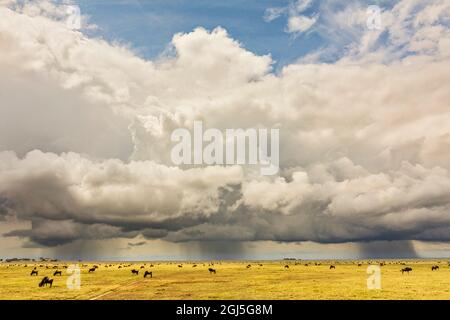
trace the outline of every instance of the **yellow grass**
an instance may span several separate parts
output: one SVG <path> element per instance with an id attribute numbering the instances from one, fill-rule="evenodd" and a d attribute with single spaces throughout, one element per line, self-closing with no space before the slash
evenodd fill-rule
<path id="1" fill-rule="evenodd" d="M 382 290 L 367 290 L 367 261 L 341 261 L 337 262 L 325 261 L 304 261 L 299 265 L 295 265 L 293 261 L 229 262 L 215 262 L 213 268 L 217 269 L 217 274 L 208 274 L 209 262 L 195 262 L 198 267 L 192 267 L 194 262 L 169 263 L 165 262 L 133 262 L 131 266 L 118 269 L 119 263 L 89 263 L 81 269 L 81 286 L 79 290 L 68 289 L 66 285 L 67 273 L 62 267 L 73 263 L 63 262 L 49 264 L 39 267 L 42 263 L 30 264 L 0 264 L 0 299 L 450 299 L 450 268 L 447 261 L 391 261 L 381 268 Z M 38 284 L 44 275 L 54 279 L 54 287 L 39 288 Z M 407 265 L 414 269 L 408 276 L 399 271 Z M 153 278 L 143 279 L 143 270 L 153 271 Z M 53 276 L 55 264 L 63 272 L 63 276 Z M 30 273 L 36 265 L 40 275 L 31 277 Z M 88 273 L 88 269 L 95 264 L 100 266 L 94 273 Z M 439 271 L 431 271 L 431 266 L 437 264 L 441 267 Z M 140 270 L 138 277 L 130 273 L 133 268 Z M 337 268 L 330 271 L 329 264 L 334 264 Z M 283 267 L 289 263 L 289 270 Z M 145 270 L 139 267 L 145 264 Z M 251 263 L 250 269 L 245 267 Z M 181 263 L 183 267 L 177 267 Z"/>

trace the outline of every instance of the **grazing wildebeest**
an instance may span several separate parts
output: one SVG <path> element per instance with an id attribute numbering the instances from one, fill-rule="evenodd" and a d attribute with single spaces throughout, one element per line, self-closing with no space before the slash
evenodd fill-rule
<path id="1" fill-rule="evenodd" d="M 284 268 L 288 269 L 289 267 L 289 265 L 285 265 Z"/>
<path id="2" fill-rule="evenodd" d="M 154 267 L 153 263 L 152 265 L 151 263 L 150 267 Z"/>
<path id="3" fill-rule="evenodd" d="M 334 265 L 330 265 L 329 269 L 335 269 L 335 266 Z"/>
<path id="4" fill-rule="evenodd" d="M 130 271 L 132 272 L 132 274 L 138 275 L 139 273 L 139 271 L 134 269 Z"/>
<path id="5" fill-rule="evenodd" d="M 361 262 L 360 264 L 359 262 L 358 267 L 362 266 Z"/>
<path id="6" fill-rule="evenodd" d="M 308 266 L 308 264 L 304 264 L 304 266 Z"/>
<path id="7" fill-rule="evenodd" d="M 150 275 L 151 279 L 152 277 L 152 272 L 146 271 L 145 270 L 144 277 L 145 278 L 148 276 L 146 275 Z"/>
<path id="8" fill-rule="evenodd" d="M 250 268 L 251 267 L 250 263 L 249 266 L 248 264 L 246 268 Z"/>
<path id="9" fill-rule="evenodd" d="M 405 272 L 407 272 L 408 275 L 411 270 L 412 272 L 412 268 L 408 267 L 401 269 L 402 274 Z"/>
<path id="10" fill-rule="evenodd" d="M 118 266 L 118 269 L 122 268 L 122 266 Z"/>
<path id="11" fill-rule="evenodd" d="M 51 285 L 49 286 L 52 287 L 53 281 L 53 279 L 49 279 L 48 277 L 44 277 L 39 284 L 39 287 L 42 287 L 47 285 L 47 284 Z"/>
<path id="12" fill-rule="evenodd" d="M 260 264 L 258 265 L 261 267 L 264 265 Z"/>
<path id="13" fill-rule="evenodd" d="M 36 270 L 32 270 L 30 275 L 33 276 L 34 275 L 38 276 L 38 271 Z"/>
<path id="14" fill-rule="evenodd" d="M 197 265 L 195 264 L 191 267 L 197 267 Z"/>
<path id="15" fill-rule="evenodd" d="M 210 274 L 212 273 L 216 274 L 216 270 L 212 268 L 209 268 L 208 270 Z"/>
<path id="16" fill-rule="evenodd" d="M 439 266 L 435 265 L 431 267 L 431 269 L 432 271 L 437 270 L 439 270 Z"/>
<path id="17" fill-rule="evenodd" d="M 182 265 L 178 265 L 179 268 L 182 268 Z"/>
<path id="18" fill-rule="evenodd" d="M 140 269 L 144 269 L 144 266 L 141 266 Z"/>
<path id="19" fill-rule="evenodd" d="M 96 268 L 90 268 L 88 272 L 91 273 L 91 272 L 95 272 Z"/>
<path id="20" fill-rule="evenodd" d="M 56 270 L 53 274 L 53 276 L 60 275 L 58 276 L 62 276 L 62 271 L 60 271 Z"/>

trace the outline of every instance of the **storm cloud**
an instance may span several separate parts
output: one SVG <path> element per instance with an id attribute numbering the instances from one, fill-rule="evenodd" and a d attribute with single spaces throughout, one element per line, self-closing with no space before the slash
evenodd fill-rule
<path id="1" fill-rule="evenodd" d="M 11 231 L 4 236 L 21 237 L 43 246 L 54 246 L 84 240 L 143 237 L 178 242 L 199 241 L 208 251 L 223 250 L 239 257 L 239 242 L 266 240 L 284 242 L 311 241 L 325 243 L 407 240 L 450 241 L 450 235 L 450 34 L 449 30 L 450 4 L 443 1 L 428 5 L 399 3 L 385 15 L 384 31 L 360 34 L 353 45 L 333 64 L 315 63 L 313 57 L 286 66 L 278 73 L 273 73 L 271 56 L 259 56 L 245 49 L 222 28 L 211 30 L 196 28 L 192 32 L 173 35 L 170 52 L 154 61 L 141 59 L 130 49 L 68 29 L 58 14 L 62 8 L 44 5 L 48 1 L 0 6 L 0 85 L 0 218 L 31 222 L 31 228 Z M 192 128 L 194 120 L 201 120 L 209 128 L 280 128 L 280 174 L 272 177 L 262 177 L 254 166 L 175 167 L 170 160 L 171 132 L 179 127 Z M 407 48 L 400 54 L 395 48 Z"/>

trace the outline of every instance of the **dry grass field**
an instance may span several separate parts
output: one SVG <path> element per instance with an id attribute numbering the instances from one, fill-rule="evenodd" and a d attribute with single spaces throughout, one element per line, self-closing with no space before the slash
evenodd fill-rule
<path id="1" fill-rule="evenodd" d="M 369 261 L 280 261 L 214 262 L 214 266 L 207 262 L 87 262 L 78 263 L 81 270 L 81 289 L 68 289 L 66 282 L 69 275 L 64 267 L 74 263 L 70 262 L 44 263 L 0 263 L 0 299 L 450 299 L 450 269 L 448 261 L 413 260 L 405 261 L 387 260 L 381 268 L 381 290 L 371 290 L 367 289 L 367 268 Z M 39 282 L 45 276 L 54 279 L 53 287 L 38 287 Z M 153 278 L 143 278 L 144 270 L 153 271 Z M 407 266 L 413 269 L 409 274 L 403 274 L 399 270 Z M 30 276 L 31 271 L 36 267 L 39 276 Z M 53 276 L 54 270 L 62 270 L 62 276 Z M 95 265 L 99 266 L 93 273 L 87 271 Z M 132 275 L 131 269 L 140 270 L 138 275 Z M 439 265 L 439 270 L 431 271 L 432 265 Z M 217 270 L 216 274 L 210 273 L 209 268 Z M 331 264 L 335 265 L 336 269 L 330 269 Z M 372 265 L 380 262 L 372 261 Z"/>

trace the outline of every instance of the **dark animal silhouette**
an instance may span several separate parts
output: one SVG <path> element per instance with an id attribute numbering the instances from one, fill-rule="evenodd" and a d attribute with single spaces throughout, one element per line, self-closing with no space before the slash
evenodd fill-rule
<path id="1" fill-rule="evenodd" d="M 146 275 L 150 275 L 150 278 L 152 278 L 152 272 L 146 271 L 145 270 L 144 277 L 145 278 L 148 276 Z"/>
<path id="2" fill-rule="evenodd" d="M 408 267 L 401 269 L 402 274 L 405 272 L 407 272 L 408 275 L 411 270 L 412 272 L 412 268 Z"/>
<path id="3" fill-rule="evenodd" d="M 329 269 L 335 269 L 335 266 L 334 265 L 330 265 Z"/>
<path id="4" fill-rule="evenodd" d="M 191 267 L 197 267 L 197 265 L 195 264 Z"/>
<path id="5" fill-rule="evenodd" d="M 144 267 L 145 266 L 141 266 L 140 269 L 143 269 Z"/>
<path id="6" fill-rule="evenodd" d="M 182 268 L 182 265 L 178 265 L 179 268 Z"/>
<path id="7" fill-rule="evenodd" d="M 208 270 L 210 274 L 212 273 L 216 274 L 216 270 L 212 268 L 209 268 Z"/>
<path id="8" fill-rule="evenodd" d="M 288 269 L 289 267 L 289 265 L 285 265 L 284 268 Z"/>
<path id="9" fill-rule="evenodd" d="M 248 264 L 246 268 L 250 268 L 251 267 L 250 263 L 249 266 Z"/>
<path id="10" fill-rule="evenodd" d="M 139 274 L 139 271 L 134 269 L 130 271 L 132 272 L 130 273 L 137 275 Z"/>
<path id="11" fill-rule="evenodd" d="M 32 270 L 30 275 L 33 276 L 34 275 L 38 276 L 38 271 L 36 270 Z"/>
<path id="12" fill-rule="evenodd" d="M 88 272 L 91 273 L 91 272 L 95 272 L 96 268 L 90 268 Z"/>
<path id="13" fill-rule="evenodd" d="M 358 267 L 362 266 L 362 264 L 358 264 Z"/>
<path id="14" fill-rule="evenodd" d="M 58 276 L 62 276 L 62 272 L 57 270 L 53 273 L 53 276 L 60 275 Z"/>
<path id="15" fill-rule="evenodd" d="M 431 269 L 432 271 L 437 270 L 439 270 L 439 266 L 435 265 L 431 267 Z"/>
<path id="16" fill-rule="evenodd" d="M 48 277 L 44 277 L 39 284 L 39 287 L 42 287 L 47 285 L 47 284 L 51 285 L 49 286 L 52 287 L 53 281 L 53 279 L 49 279 Z"/>

